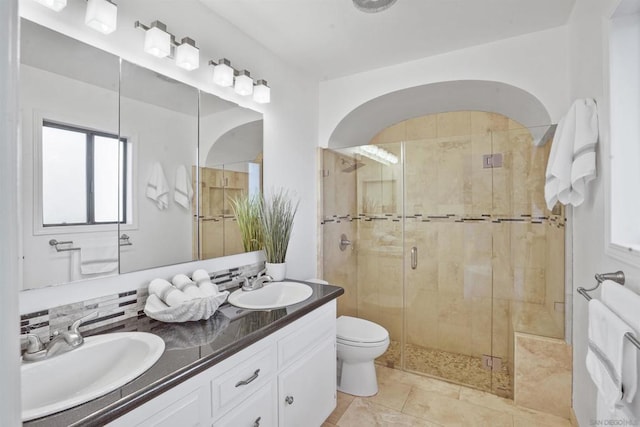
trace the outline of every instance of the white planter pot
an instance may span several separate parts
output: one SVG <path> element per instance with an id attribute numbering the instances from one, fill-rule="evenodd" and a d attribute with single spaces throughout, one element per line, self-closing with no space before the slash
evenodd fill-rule
<path id="1" fill-rule="evenodd" d="M 286 274 L 286 263 L 270 263 L 266 262 L 266 274 L 270 276 L 274 281 L 280 281 L 284 279 Z"/>

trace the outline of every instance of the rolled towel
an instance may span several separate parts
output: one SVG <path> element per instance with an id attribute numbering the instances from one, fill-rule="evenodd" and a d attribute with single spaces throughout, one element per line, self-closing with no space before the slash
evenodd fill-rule
<path id="1" fill-rule="evenodd" d="M 188 296 L 195 298 L 202 298 L 206 296 L 193 281 L 183 274 L 178 274 L 173 277 L 172 282 L 174 286 L 183 292 Z"/>
<path id="2" fill-rule="evenodd" d="M 210 277 L 206 270 L 202 269 L 197 269 L 199 270 L 194 271 L 192 275 L 192 280 L 197 283 L 198 283 L 205 280 L 210 282 Z"/>
<path id="3" fill-rule="evenodd" d="M 161 279 L 155 279 L 150 282 L 148 289 L 149 294 L 155 295 L 161 300 L 169 306 L 172 307 L 178 306 L 187 301 L 193 299 L 173 286 L 168 281 Z"/>
<path id="4" fill-rule="evenodd" d="M 213 296 L 219 294 L 219 288 L 209 280 L 204 280 L 199 282 L 198 283 L 198 287 L 202 293 L 204 293 L 206 297 L 210 296 Z"/>

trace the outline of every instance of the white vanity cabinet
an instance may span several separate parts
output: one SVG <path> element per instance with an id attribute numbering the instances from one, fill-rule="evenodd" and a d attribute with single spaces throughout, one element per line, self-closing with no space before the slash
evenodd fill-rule
<path id="1" fill-rule="evenodd" d="M 114 421 L 109 426 L 149 426 L 276 427 L 320 426 L 336 406 L 336 337 L 335 333 L 336 301 L 332 300 L 290 324 L 135 409 Z"/>

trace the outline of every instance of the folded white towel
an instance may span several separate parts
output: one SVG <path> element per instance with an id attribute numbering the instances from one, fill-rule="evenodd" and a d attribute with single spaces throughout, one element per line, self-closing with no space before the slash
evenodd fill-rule
<path id="1" fill-rule="evenodd" d="M 155 162 L 152 167 L 147 182 L 146 197 L 156 202 L 156 205 L 160 211 L 168 208 L 169 198 L 169 186 L 162 167 L 159 162 Z"/>
<path id="2" fill-rule="evenodd" d="M 186 209 L 191 209 L 191 202 L 193 195 L 193 189 L 191 183 L 191 179 L 188 172 L 187 173 L 187 168 L 183 165 L 179 165 L 176 170 L 175 179 L 174 196 L 174 200 L 180 205 Z"/>
<path id="3" fill-rule="evenodd" d="M 566 116 L 559 121 L 553 140 L 545 177 L 545 198 L 548 209 L 552 209 L 558 201 L 566 205 L 578 206 L 583 203 L 586 192 L 586 184 L 596 177 L 596 146 L 598 138 L 598 128 L 597 109 L 594 99 L 581 99 L 575 101 L 570 108 Z"/>
<path id="4" fill-rule="evenodd" d="M 172 285 L 168 281 L 161 279 L 155 279 L 150 282 L 148 289 L 150 295 L 155 295 L 165 304 L 170 307 L 178 306 L 189 300 L 193 299 L 192 297 L 187 295 Z"/>
<path id="5" fill-rule="evenodd" d="M 602 285 L 601 298 L 602 303 L 604 304 L 634 330 L 636 336 L 640 336 L 640 295 L 612 281 L 604 281 Z M 629 342 L 624 343 L 623 365 L 621 375 L 625 400 L 630 403 L 636 394 L 638 386 L 637 353 L 637 349 Z"/>
<path id="6" fill-rule="evenodd" d="M 621 376 L 623 361 L 623 352 L 625 341 L 624 334 L 628 332 L 633 333 L 631 328 L 600 301 L 592 298 L 589 302 L 588 311 L 588 349 L 586 359 L 586 367 L 591 377 L 608 408 L 613 411 L 620 402 L 623 396 Z"/>
<path id="7" fill-rule="evenodd" d="M 118 247 L 117 243 L 109 244 L 110 243 L 96 244 L 92 244 L 88 242 L 82 245 L 80 252 L 80 271 L 82 275 L 95 274 L 103 274 L 117 271 L 118 267 Z"/>

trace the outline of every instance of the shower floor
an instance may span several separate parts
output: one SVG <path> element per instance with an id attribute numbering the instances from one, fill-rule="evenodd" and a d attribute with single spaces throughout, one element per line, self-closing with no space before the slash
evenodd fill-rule
<path id="1" fill-rule="evenodd" d="M 431 349 L 411 344 L 406 344 L 406 370 L 431 376 L 469 386 L 507 398 L 512 399 L 512 380 L 505 363 L 499 371 L 493 372 L 482 368 L 482 358 Z M 383 355 L 376 359 L 376 363 L 392 368 L 401 368 L 401 347 L 399 342 L 391 340 L 389 348 Z"/>

